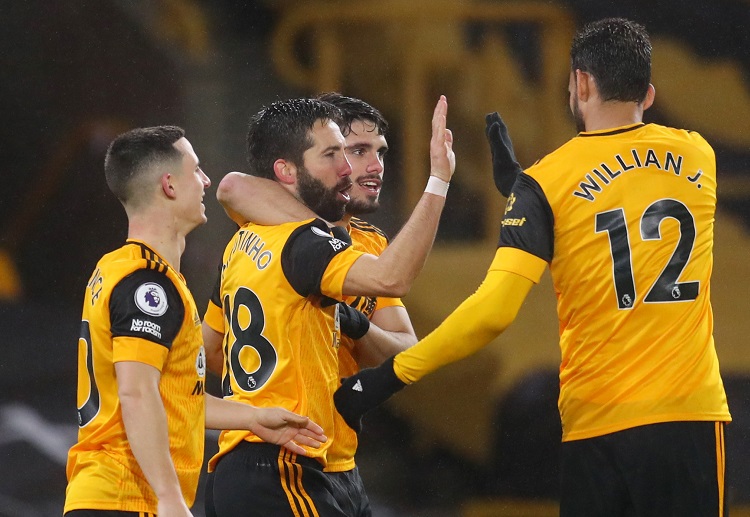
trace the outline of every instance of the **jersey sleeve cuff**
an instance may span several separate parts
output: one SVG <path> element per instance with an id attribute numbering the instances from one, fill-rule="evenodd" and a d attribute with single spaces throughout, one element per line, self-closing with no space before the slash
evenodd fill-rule
<path id="1" fill-rule="evenodd" d="M 207 324 L 212 330 L 222 334 L 224 333 L 224 318 L 222 309 L 209 300 L 207 308 L 204 317 L 203 322 Z"/>
<path id="2" fill-rule="evenodd" d="M 525 278 L 535 283 L 539 283 L 542 275 L 548 264 L 546 261 L 521 249 L 503 246 L 498 248 L 494 259 L 488 271 L 504 271 L 516 274 Z"/>
<path id="3" fill-rule="evenodd" d="M 381 297 L 377 297 L 376 306 L 375 310 L 377 310 L 389 307 L 404 307 L 403 301 L 399 298 Z"/>
<path id="4" fill-rule="evenodd" d="M 350 248 L 343 253 L 339 253 L 332 258 L 322 277 L 320 287 L 321 293 L 332 298 L 339 300 L 343 300 L 343 283 L 353 263 L 366 253 L 359 251 Z"/>
<path id="5" fill-rule="evenodd" d="M 161 371 L 166 360 L 169 351 L 167 347 L 141 338 L 126 336 L 122 336 L 113 338 L 113 362 L 133 361 L 150 365 Z"/>

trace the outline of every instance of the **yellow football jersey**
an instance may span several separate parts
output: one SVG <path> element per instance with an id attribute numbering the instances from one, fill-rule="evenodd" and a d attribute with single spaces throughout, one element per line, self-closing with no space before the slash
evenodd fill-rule
<path id="1" fill-rule="evenodd" d="M 563 426 L 563 440 L 583 439 L 646 424 L 670 421 L 730 421 L 729 413 L 714 345 L 710 287 L 716 194 L 716 171 L 714 151 L 699 134 L 652 124 L 636 124 L 611 130 L 582 133 L 520 174 L 508 201 L 500 235 L 500 245 L 521 249 L 548 261 L 557 298 L 561 354 L 559 407 Z"/>
<path id="2" fill-rule="evenodd" d="M 205 417 L 204 383 L 205 379 L 205 359 L 198 311 L 184 278 L 144 243 L 129 239 L 123 247 L 104 256 L 98 263 L 88 283 L 84 299 L 81 331 L 78 346 L 78 382 L 77 397 L 79 430 L 78 441 L 70 450 L 67 465 L 68 484 L 64 511 L 79 509 L 111 510 L 156 513 L 157 501 L 129 446 L 121 414 L 114 363 L 121 361 L 138 361 L 154 366 L 161 371 L 159 387 L 167 417 L 171 455 L 186 503 L 193 505 L 203 460 Z"/>
<path id="3" fill-rule="evenodd" d="M 240 228 L 225 249 L 218 288 L 212 296 L 204 320 L 213 329 L 224 334 L 222 387 L 225 398 L 264 407 L 279 406 L 309 417 L 323 428 L 329 440 L 318 449 L 308 448 L 309 455 L 318 458 L 325 466 L 327 453 L 335 433 L 335 411 L 332 396 L 339 384 L 337 351 L 339 347 L 338 314 L 334 299 L 342 300 L 342 286 L 349 268 L 363 253 L 332 236 L 324 222 L 316 220 L 271 226 L 247 224 Z M 221 457 L 243 440 L 257 442 L 261 440 L 250 431 L 222 431 L 219 440 L 219 451 L 209 463 L 210 471 Z"/>
<path id="4" fill-rule="evenodd" d="M 336 411 L 335 416 L 335 430 L 332 443 L 328 451 L 326 472 L 344 472 L 355 468 L 355 455 L 358 445 L 357 433 L 346 424 L 340 415 Z M 347 229 L 352 241 L 352 248 L 377 256 L 381 254 L 388 244 L 387 236 L 377 227 L 360 219 L 352 217 Z M 344 301 L 362 312 L 370 318 L 377 309 L 393 306 L 404 306 L 399 298 L 371 297 L 358 296 L 360 297 L 347 297 Z M 359 372 L 359 367 L 351 352 L 353 341 L 343 334 L 340 339 L 343 346 L 338 348 L 339 371 L 339 377 L 344 378 Z"/>

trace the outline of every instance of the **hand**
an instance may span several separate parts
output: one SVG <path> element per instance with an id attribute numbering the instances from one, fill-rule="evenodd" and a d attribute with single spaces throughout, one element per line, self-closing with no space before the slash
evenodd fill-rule
<path id="1" fill-rule="evenodd" d="M 344 302 L 338 302 L 338 309 L 341 332 L 352 339 L 357 340 L 364 336 L 369 330 L 370 326 L 370 322 L 367 316 L 360 311 Z"/>
<path id="2" fill-rule="evenodd" d="M 361 419 L 363 415 L 386 400 L 406 386 L 396 375 L 393 369 L 393 356 L 377 367 L 364 369 L 354 375 L 342 380 L 342 384 L 334 394 L 334 402 L 337 410 L 352 429 L 359 433 L 362 427 Z"/>
<path id="3" fill-rule="evenodd" d="M 497 188 L 503 196 L 508 197 L 518 174 L 523 171 L 516 159 L 512 143 L 508 133 L 507 127 L 497 112 L 490 114 L 486 115 L 486 134 L 490 147 L 492 157 L 493 177 Z"/>
<path id="4" fill-rule="evenodd" d="M 432 136 L 430 145 L 431 170 L 430 175 L 435 176 L 446 182 L 450 182 L 454 172 L 456 163 L 455 159 L 455 155 L 452 148 L 453 140 L 452 132 L 446 128 L 447 106 L 447 98 L 442 94 L 433 112 L 432 125 Z"/>
<path id="5" fill-rule="evenodd" d="M 282 446 L 294 453 L 307 456 L 307 452 L 301 445 L 318 449 L 327 439 L 322 428 L 308 418 L 278 407 L 258 407 L 254 413 L 254 422 L 249 426 L 249 430 L 264 441 Z"/>

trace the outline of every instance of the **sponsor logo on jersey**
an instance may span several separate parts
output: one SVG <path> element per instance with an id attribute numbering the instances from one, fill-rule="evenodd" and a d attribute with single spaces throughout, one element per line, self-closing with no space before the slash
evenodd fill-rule
<path id="1" fill-rule="evenodd" d="M 137 319 L 134 318 L 131 322 L 131 331 L 140 332 L 150 334 L 160 339 L 161 337 L 161 330 L 160 325 L 150 321 Z"/>
<path id="2" fill-rule="evenodd" d="M 203 378 L 206 374 L 206 358 L 205 349 L 202 345 L 199 350 L 198 354 L 196 358 L 196 371 L 199 377 Z"/>
<path id="3" fill-rule="evenodd" d="M 317 235 L 329 239 L 329 243 L 333 249 L 333 250 L 338 252 L 347 246 L 347 243 L 333 236 L 329 233 L 314 226 L 310 229 Z"/>
<path id="4" fill-rule="evenodd" d="M 168 306 L 167 297 L 165 291 L 159 284 L 151 282 L 147 282 L 138 287 L 135 294 L 134 299 L 137 307 L 144 313 L 151 316 L 161 316 L 166 313 Z"/>

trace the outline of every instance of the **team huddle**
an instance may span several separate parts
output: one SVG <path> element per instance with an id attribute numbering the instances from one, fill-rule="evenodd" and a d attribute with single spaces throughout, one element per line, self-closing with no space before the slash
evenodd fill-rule
<path id="1" fill-rule="evenodd" d="M 725 515 L 723 427 L 730 419 L 713 342 L 710 291 L 717 170 L 712 149 L 698 134 L 642 122 L 643 113 L 654 101 L 648 36 L 641 26 L 622 19 L 607 19 L 587 25 L 575 37 L 571 51 L 570 104 L 579 135 L 525 171 L 517 163 L 507 128 L 496 112 L 485 119 L 495 185 L 508 200 L 496 254 L 483 283 L 436 330 L 419 342 L 401 298 L 406 294 L 428 258 L 456 164 L 445 96 L 439 99 L 433 112 L 429 178 L 424 193 L 394 240 L 360 217 L 378 210 L 389 126 L 379 111 L 363 101 L 336 93 L 274 102 L 251 117 L 247 135 L 248 174 L 229 172 L 218 185 L 217 198 L 239 228 L 225 248 L 208 308 L 201 314 L 179 270 L 186 234 L 207 221 L 202 200 L 211 183 L 183 130 L 173 125 L 134 129 L 113 140 L 104 162 L 107 184 L 126 209 L 129 227 L 126 244 L 101 258 L 86 288 L 79 344 L 78 414 L 79 438 L 68 456 L 65 516 L 126 515 L 189 516 L 203 464 L 205 429 L 221 429 L 218 453 L 209 460 L 205 510 L 207 516 L 369 516 L 373 514 L 355 459 L 362 416 L 407 385 L 482 348 L 512 323 L 529 291 L 549 266 L 557 294 L 562 358 L 560 408 L 563 430 L 560 512 L 564 516 Z M 222 398 L 204 393 L 207 369 L 221 377 Z M 645 158 L 626 168 L 635 158 L 650 155 L 680 157 L 670 171 Z M 602 166 L 612 155 L 628 161 L 617 176 Z"/>

